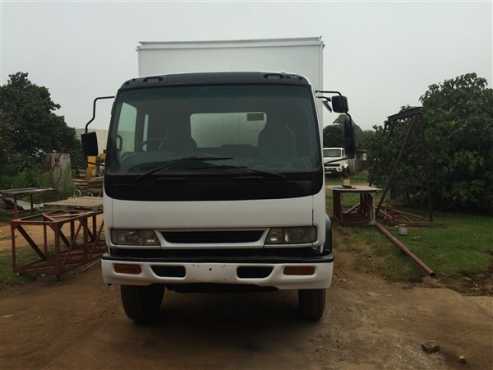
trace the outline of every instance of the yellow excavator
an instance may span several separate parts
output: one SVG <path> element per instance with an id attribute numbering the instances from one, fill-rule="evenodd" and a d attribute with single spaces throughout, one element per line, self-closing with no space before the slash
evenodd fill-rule
<path id="1" fill-rule="evenodd" d="M 91 178 L 95 177 L 102 176 L 101 169 L 104 165 L 104 164 L 106 157 L 106 152 L 101 153 L 103 154 L 93 155 L 89 155 L 86 157 L 87 165 L 86 172 L 86 176 L 87 178 Z"/>

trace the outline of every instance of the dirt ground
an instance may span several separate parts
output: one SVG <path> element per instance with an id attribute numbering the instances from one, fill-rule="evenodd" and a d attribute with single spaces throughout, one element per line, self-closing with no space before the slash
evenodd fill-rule
<path id="1" fill-rule="evenodd" d="M 296 296 L 294 292 L 243 294 L 188 294 L 166 293 L 160 323 L 150 327 L 137 327 L 125 318 L 120 304 L 118 287 L 103 287 L 98 266 L 77 275 L 67 276 L 62 282 L 42 281 L 0 291 L 0 369 L 16 370 L 125 369 L 340 369 L 348 370 L 417 369 L 471 369 L 486 370 L 493 369 L 493 297 L 467 297 L 449 289 L 420 287 L 386 282 L 378 277 L 353 271 L 350 267 L 353 256 L 347 253 L 338 253 L 336 257 L 336 275 L 327 298 L 329 309 L 322 321 L 316 325 L 303 322 L 296 319 Z M 421 344 L 434 339 L 441 347 L 440 353 L 427 354 L 422 351 Z M 465 356 L 466 364 L 459 362 L 460 355 Z"/>

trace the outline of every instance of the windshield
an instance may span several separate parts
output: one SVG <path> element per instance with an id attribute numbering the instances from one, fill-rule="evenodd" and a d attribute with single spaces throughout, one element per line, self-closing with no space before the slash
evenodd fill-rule
<path id="1" fill-rule="evenodd" d="M 310 86 L 256 85 L 222 85 L 218 86 L 190 86 L 150 88 L 120 91 L 117 98 L 110 133 L 108 149 L 108 174 L 142 174 L 161 167 L 160 171 L 152 171 L 151 174 L 184 173 L 220 172 L 237 168 L 286 173 L 315 172 L 321 166 L 317 123 Z"/>
<path id="2" fill-rule="evenodd" d="M 324 148 L 323 151 L 323 155 L 325 158 L 330 157 L 328 158 L 334 157 L 339 158 L 337 157 L 342 157 L 342 149 L 338 148 Z"/>

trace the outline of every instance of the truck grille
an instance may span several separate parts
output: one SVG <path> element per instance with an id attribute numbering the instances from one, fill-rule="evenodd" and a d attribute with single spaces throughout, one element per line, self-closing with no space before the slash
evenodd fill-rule
<path id="1" fill-rule="evenodd" d="M 221 231 L 162 231 L 161 233 L 166 241 L 171 243 L 186 244 L 213 243 L 248 243 L 257 242 L 261 237 L 264 231 L 265 230 L 225 230 Z"/>

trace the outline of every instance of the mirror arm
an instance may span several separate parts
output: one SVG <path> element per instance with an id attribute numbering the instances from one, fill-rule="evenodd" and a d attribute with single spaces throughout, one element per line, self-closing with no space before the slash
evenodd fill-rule
<path id="1" fill-rule="evenodd" d="M 88 131 L 88 126 L 94 121 L 96 114 L 96 104 L 98 100 L 108 99 L 112 99 L 116 97 L 114 96 L 103 96 L 101 97 L 96 97 L 93 101 L 93 110 L 91 119 L 86 123 L 85 128 L 85 132 L 87 135 Z"/>
<path id="2" fill-rule="evenodd" d="M 320 90 L 316 90 L 315 93 L 330 94 L 336 94 L 340 96 L 342 96 L 342 94 L 338 91 L 330 91 Z"/>
<path id="3" fill-rule="evenodd" d="M 332 108 L 329 103 L 331 99 L 323 96 L 318 96 L 316 97 L 322 100 L 322 104 L 330 111 L 328 112 L 333 112 Z"/>
<path id="4" fill-rule="evenodd" d="M 328 112 L 333 112 L 333 110 L 329 103 L 331 102 L 331 100 L 330 98 L 325 96 L 320 95 L 315 97 L 321 100 L 322 100 L 322 104 L 330 111 Z M 316 91 L 317 94 L 320 91 Z"/>

